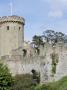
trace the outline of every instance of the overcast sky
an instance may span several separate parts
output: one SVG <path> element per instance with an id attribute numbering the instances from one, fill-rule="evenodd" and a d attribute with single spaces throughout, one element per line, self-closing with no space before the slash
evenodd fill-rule
<path id="1" fill-rule="evenodd" d="M 36 34 L 40 35 L 39 34 L 41 35 L 43 31 L 48 30 L 46 29 L 51 29 L 56 31 L 60 31 L 66 33 L 67 33 L 67 0 L 12 0 L 13 6 L 13 15 L 17 15 L 21 16 L 25 18 L 25 40 L 31 40 L 34 35 Z M 0 16 L 7 16 L 5 15 L 9 16 L 11 15 L 10 10 L 11 12 L 10 5 L 10 0 L 0 0 Z"/>

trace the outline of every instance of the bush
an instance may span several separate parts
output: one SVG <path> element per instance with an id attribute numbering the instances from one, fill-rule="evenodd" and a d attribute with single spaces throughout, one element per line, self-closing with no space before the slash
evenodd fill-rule
<path id="1" fill-rule="evenodd" d="M 13 79 L 10 73 L 9 72 L 8 68 L 4 65 L 1 63 L 0 64 L 0 90 L 11 90 L 12 85 L 13 83 Z"/>

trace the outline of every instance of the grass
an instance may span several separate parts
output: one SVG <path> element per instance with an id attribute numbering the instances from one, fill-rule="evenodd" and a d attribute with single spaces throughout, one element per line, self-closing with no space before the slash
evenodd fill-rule
<path id="1" fill-rule="evenodd" d="M 15 82 L 13 86 L 13 90 L 67 90 L 67 76 L 64 77 L 58 81 L 54 82 L 41 85 L 42 84 L 35 86 L 33 86 L 32 83 L 32 76 L 27 74 L 25 75 L 19 75 L 15 76 Z"/>
<path id="2" fill-rule="evenodd" d="M 63 77 L 61 80 L 54 82 L 50 83 L 37 86 L 36 89 L 37 90 L 67 90 L 67 76 Z"/>

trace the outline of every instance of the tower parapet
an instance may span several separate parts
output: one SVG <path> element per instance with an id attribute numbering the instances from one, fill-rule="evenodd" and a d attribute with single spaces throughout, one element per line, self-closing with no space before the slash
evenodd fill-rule
<path id="1" fill-rule="evenodd" d="M 11 22 L 15 22 L 20 23 L 24 25 L 25 23 L 25 19 L 21 17 L 13 15 L 14 16 L 6 16 L 0 17 L 0 23 L 4 23 Z"/>

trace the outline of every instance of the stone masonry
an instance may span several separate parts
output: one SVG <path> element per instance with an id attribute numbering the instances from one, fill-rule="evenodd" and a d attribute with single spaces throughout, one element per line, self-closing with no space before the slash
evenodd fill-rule
<path id="1" fill-rule="evenodd" d="M 25 21 L 22 17 L 14 16 L 10 16 L 6 17 L 1 17 L 0 20 L 0 57 L 2 62 L 7 65 L 10 70 L 10 72 L 13 74 L 11 75 L 22 74 L 30 73 L 31 75 L 31 70 L 33 69 L 40 73 L 41 83 L 52 82 L 50 81 L 58 80 L 64 76 L 66 76 L 67 74 L 67 43 L 58 43 L 54 46 L 51 45 L 46 42 L 44 46 L 41 46 L 37 49 L 39 49 L 39 54 L 37 51 L 30 43 L 31 42 L 24 42 L 24 27 Z M 58 61 L 56 65 L 54 64 L 56 66 L 55 69 L 53 66 L 53 59 Z M 52 71 L 53 67 L 54 68 L 56 71 L 54 74 Z M 57 62 L 55 61 L 54 61 L 55 63 Z M 53 54 L 53 58 L 52 56 Z"/>
<path id="2" fill-rule="evenodd" d="M 23 46 L 24 38 L 24 27 L 25 21 L 22 17 L 14 16 L 3 16 L 5 17 L 0 17 L 0 56 L 9 55 L 11 55 L 11 50 L 18 48 Z"/>

